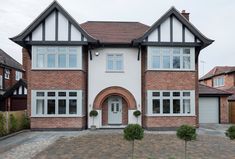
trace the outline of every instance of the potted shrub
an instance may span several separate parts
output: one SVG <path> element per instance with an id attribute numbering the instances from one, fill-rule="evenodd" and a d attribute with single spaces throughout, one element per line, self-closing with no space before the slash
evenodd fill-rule
<path id="1" fill-rule="evenodd" d="M 143 139 L 144 135 L 144 129 L 138 124 L 129 124 L 124 130 L 124 139 L 129 140 L 127 141 L 132 141 L 132 159 L 133 159 L 134 151 L 134 140 L 139 140 Z"/>
<path id="2" fill-rule="evenodd" d="M 226 131 L 225 135 L 228 137 L 232 140 L 234 140 L 235 138 L 235 126 L 230 126 Z"/>
<path id="3" fill-rule="evenodd" d="M 138 122 L 138 118 L 141 114 L 142 113 L 138 110 L 137 110 L 133 112 L 133 114 L 137 119 L 137 124 Z"/>
<path id="4" fill-rule="evenodd" d="M 93 119 L 93 125 L 91 125 L 91 130 L 95 130 L 96 128 L 96 126 L 94 124 L 94 119 L 98 114 L 99 113 L 95 110 L 90 111 L 90 115 L 89 113 L 90 117 L 94 118 Z"/>
<path id="5" fill-rule="evenodd" d="M 183 126 L 179 126 L 181 127 L 177 129 L 177 134 L 176 134 L 178 138 L 185 141 L 185 159 L 187 158 L 187 142 L 189 141 L 196 140 L 196 136 L 197 136 L 196 132 L 196 128 L 192 126 L 186 125 L 181 125 Z"/>

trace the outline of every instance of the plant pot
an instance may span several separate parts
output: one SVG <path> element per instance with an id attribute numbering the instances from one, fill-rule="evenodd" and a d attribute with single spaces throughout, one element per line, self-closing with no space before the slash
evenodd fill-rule
<path id="1" fill-rule="evenodd" d="M 91 125 L 91 126 L 90 130 L 94 130 L 92 131 L 96 130 L 96 126 L 95 125 Z"/>

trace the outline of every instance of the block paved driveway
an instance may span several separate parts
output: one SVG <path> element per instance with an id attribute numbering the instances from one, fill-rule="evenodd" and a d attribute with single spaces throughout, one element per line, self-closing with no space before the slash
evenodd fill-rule
<path id="1" fill-rule="evenodd" d="M 61 132 L 26 132 L 4 140 L 0 141 L 0 159 L 26 159 L 30 158 L 41 159 L 71 159 L 81 159 L 85 158 L 92 159 L 103 159 L 118 158 L 122 159 L 131 158 L 131 143 L 127 141 L 123 140 L 122 130 L 99 130 L 92 132 L 87 130 L 85 131 Z M 184 152 L 184 142 L 176 138 L 175 132 L 154 132 L 147 131 L 146 130 L 144 140 L 135 142 L 135 158 L 148 159 L 168 159 L 172 157 L 176 159 L 182 159 Z M 199 132 L 198 139 L 188 144 L 189 159 L 235 159 L 235 142 L 228 139 L 220 132 L 212 132 L 210 129 L 207 133 L 208 128 L 201 128 L 197 131 Z"/>

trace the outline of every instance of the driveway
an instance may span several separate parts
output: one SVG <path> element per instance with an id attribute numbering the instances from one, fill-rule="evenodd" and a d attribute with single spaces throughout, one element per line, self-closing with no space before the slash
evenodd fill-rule
<path id="1" fill-rule="evenodd" d="M 200 126 L 197 130 L 199 134 L 206 135 L 221 136 L 221 137 L 225 136 L 225 133 L 227 129 L 232 125 L 230 124 L 200 124 Z"/>
<path id="2" fill-rule="evenodd" d="M 131 150 L 131 143 L 127 141 L 123 140 L 122 130 L 101 130 L 93 131 L 85 130 L 87 131 L 55 132 L 52 131 L 48 132 L 28 132 L 22 133 L 4 140 L 0 141 L 0 159 L 27 159 L 31 158 L 38 159 L 56 158 L 61 159 L 77 158 L 82 159 L 88 158 L 91 159 L 100 158 L 104 159 L 117 158 L 123 159 L 130 158 Z M 171 157 L 182 159 L 184 152 L 184 142 L 176 138 L 174 131 L 168 132 L 146 131 L 144 139 L 141 141 L 136 141 L 135 154 L 135 158 L 168 159 Z M 218 159 L 230 159 L 235 158 L 235 141 L 228 140 L 225 136 L 209 133 L 210 135 L 201 132 L 203 131 L 198 129 L 199 133 L 198 139 L 188 144 L 190 159 L 211 159 L 209 158 Z"/>

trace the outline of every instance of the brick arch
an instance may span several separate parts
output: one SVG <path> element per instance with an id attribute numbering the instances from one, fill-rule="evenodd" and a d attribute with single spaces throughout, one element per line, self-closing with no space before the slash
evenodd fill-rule
<path id="1" fill-rule="evenodd" d="M 122 97 L 127 103 L 128 109 L 135 109 L 137 108 L 136 101 L 134 97 L 128 90 L 121 87 L 115 86 L 111 86 L 113 87 L 109 87 L 104 89 L 100 92 L 99 92 L 94 101 L 94 109 L 101 109 L 102 107 L 102 105 L 105 100 L 106 99 L 110 96 L 116 95 Z"/>

